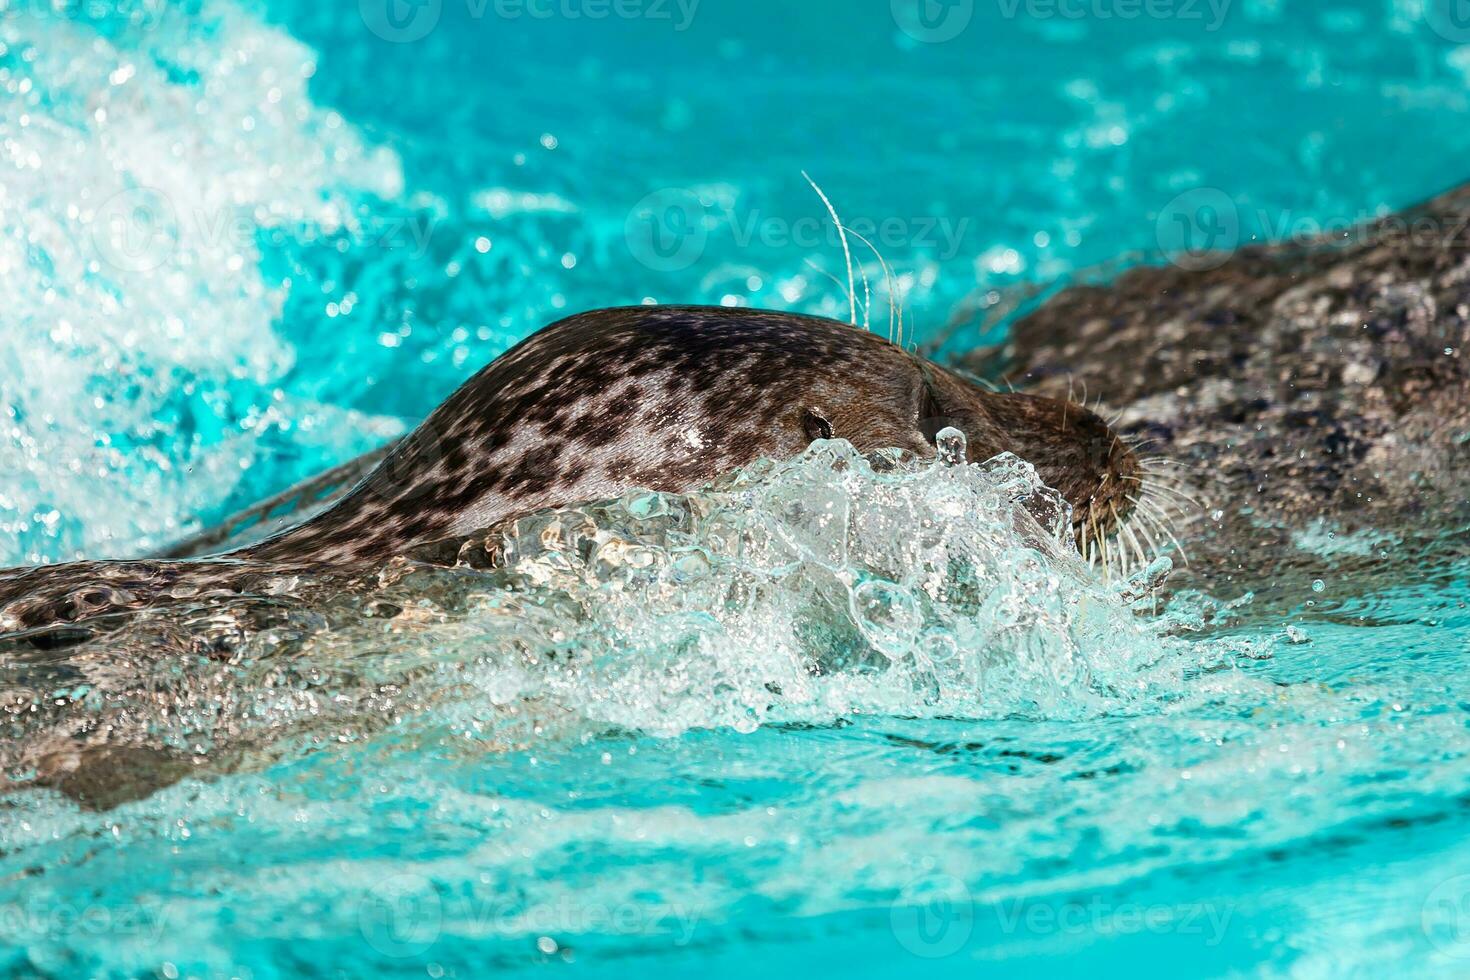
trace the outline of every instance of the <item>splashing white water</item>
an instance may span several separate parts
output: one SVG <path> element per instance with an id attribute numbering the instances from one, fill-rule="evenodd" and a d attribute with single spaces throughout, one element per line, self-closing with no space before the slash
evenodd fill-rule
<path id="1" fill-rule="evenodd" d="M 155 608 L 68 650 L 63 661 L 19 647 L 0 694 L 19 708 L 5 764 L 25 769 L 58 732 L 201 757 L 221 749 L 263 747 L 306 730 L 354 741 L 380 732 L 386 717 L 405 734 L 498 745 L 595 737 L 615 728 L 666 737 L 713 727 L 749 732 L 770 721 L 827 724 L 859 716 L 1072 719 L 1158 708 L 1181 691 L 1186 670 L 1234 657 L 1228 643 L 1184 643 L 1132 613 L 1126 602 L 1154 579 L 1107 587 L 1082 563 L 1070 538 L 1070 508 L 1026 463 L 1007 453 L 983 464 L 966 464 L 962 434 L 946 429 L 932 461 L 885 451 L 866 458 L 843 440 L 819 441 L 794 460 L 756 464 L 689 495 L 637 491 L 617 500 L 539 512 L 465 542 L 456 565 L 397 558 L 372 579 L 323 588 L 293 573 L 251 590 L 269 595 Z M 500 558 L 486 569 L 485 548 Z"/>
<path id="2" fill-rule="evenodd" d="M 844 441 L 819 441 L 793 461 L 758 463 L 705 490 L 687 494 L 637 492 L 613 501 L 536 513 L 464 546 L 462 562 L 487 545 L 504 556 L 493 572 L 396 561 L 384 571 L 379 593 L 359 598 L 359 609 L 386 600 L 401 610 L 389 620 L 353 620 L 316 633 L 291 664 L 292 677 L 318 673 L 310 686 L 339 708 L 365 698 L 381 710 L 381 681 L 403 684 L 395 701 L 408 726 L 502 743 L 530 719 L 537 733 L 598 734 L 612 727 L 670 737 L 698 727 L 752 731 L 767 721 L 826 723 L 863 714 L 946 716 L 1079 718 L 1135 708 L 1178 693 L 1183 673 L 1203 655 L 1230 658 L 1224 647 L 1175 641 L 1128 610 L 1129 587 L 1105 587 L 1080 560 L 1068 535 L 1069 509 L 1028 464 L 1008 454 L 978 465 L 964 464 L 963 435 L 948 429 L 934 461 L 885 453 L 865 458 Z M 230 698 L 191 696 L 175 707 L 170 724 L 197 724 L 179 743 L 220 725 L 285 727 L 323 712 L 323 698 L 277 697 L 294 684 L 280 680 Z M 220 719 L 216 707 L 234 701 L 236 721 Z M 265 655 L 258 669 L 277 671 Z"/>
<path id="3" fill-rule="evenodd" d="M 393 196 L 401 189 L 399 162 L 385 151 L 369 151 L 336 114 L 317 109 L 306 94 L 314 57 L 302 45 L 225 1 L 211 0 L 185 12 L 170 3 L 122 3 L 89 20 L 62 18 L 43 4 L 0 2 L 0 269 L 7 289 L 0 325 L 0 466 L 10 477 L 0 489 L 0 564 L 115 552 L 174 536 L 188 516 L 223 498 L 250 460 L 253 434 L 294 414 L 261 390 L 291 366 L 293 350 L 272 331 L 285 291 L 259 272 L 263 230 L 352 233 L 350 189 Z"/>

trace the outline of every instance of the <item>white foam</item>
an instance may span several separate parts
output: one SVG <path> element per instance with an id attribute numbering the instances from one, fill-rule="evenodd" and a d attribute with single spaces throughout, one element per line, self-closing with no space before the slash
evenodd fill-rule
<path id="1" fill-rule="evenodd" d="M 0 273 L 7 287 L 0 331 L 0 563 L 124 553 L 173 537 L 194 512 L 219 502 L 252 460 L 272 384 L 291 366 L 294 351 L 274 330 L 285 290 L 261 276 L 258 237 L 264 228 L 350 234 L 353 196 L 401 192 L 400 164 L 389 152 L 369 149 L 337 114 L 314 106 L 307 90 L 315 59 L 303 45 L 225 0 L 206 0 L 197 11 L 155 5 L 127 4 L 92 22 L 62 20 L 41 4 L 19 3 L 0 20 Z"/>

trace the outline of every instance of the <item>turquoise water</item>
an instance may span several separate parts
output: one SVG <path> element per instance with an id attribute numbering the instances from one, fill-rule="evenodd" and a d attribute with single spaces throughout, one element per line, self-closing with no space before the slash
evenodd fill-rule
<path id="1" fill-rule="evenodd" d="M 805 170 L 853 227 L 865 224 L 898 281 L 869 260 L 875 329 L 887 330 L 889 293 L 905 306 L 911 338 L 963 350 L 985 338 L 943 329 L 956 304 L 1170 249 L 1178 202 L 1224 193 L 1240 240 L 1281 240 L 1413 202 L 1466 178 L 1470 37 L 1444 4 L 1167 3 L 1130 18 L 1122 5 L 705 2 L 637 5 L 638 17 L 596 17 L 597 3 L 181 4 L 51 5 L 20 0 L 0 17 L 0 263 L 11 300 L 0 319 L 0 551 L 6 563 L 136 555 L 407 429 L 475 368 L 562 312 L 644 300 L 745 304 L 848 315 L 841 251 Z M 1382 540 L 1305 544 L 1325 583 L 1287 622 L 1188 631 L 1188 608 L 1147 626 L 1121 616 L 1121 601 L 1053 556 L 1000 590 L 1022 605 L 921 606 L 927 659 L 894 655 L 888 672 L 836 671 L 805 689 L 785 670 L 829 644 L 798 611 L 851 605 L 854 628 L 881 653 L 918 625 L 864 620 L 858 584 L 827 574 L 808 517 L 778 504 L 817 491 L 861 514 L 874 492 L 818 470 L 778 474 L 756 515 L 808 551 L 749 571 L 718 564 L 692 580 L 713 591 L 757 572 L 771 583 L 742 609 L 690 626 L 690 596 L 641 579 L 620 605 L 605 569 L 556 585 L 580 603 L 578 619 L 428 609 L 429 629 L 394 648 L 437 666 L 382 712 L 386 725 L 283 735 L 243 773 L 180 785 L 100 814 L 40 793 L 12 795 L 0 812 L 0 961 L 12 975 L 482 975 L 554 968 L 589 975 L 839 971 L 854 975 L 1462 975 L 1470 961 L 1470 856 L 1465 839 L 1470 570 L 1453 564 L 1373 595 L 1340 593 L 1335 563 L 1372 557 Z M 521 674 L 494 659 L 510 629 L 548 638 L 572 624 L 591 679 Z M 918 475 L 886 541 L 948 512 L 942 477 Z M 919 597 L 915 554 L 843 559 Z M 258 724 L 311 715 L 330 683 L 295 705 L 256 700 Z M 1019 542 L 982 523 L 968 529 L 976 563 Z M 986 660 L 996 649 L 1018 652 L 1023 670 Z M 663 570 L 669 542 L 639 539 Z M 170 739 L 194 731 L 149 718 Z M 998 493 L 980 474 L 962 492 Z M 717 532 L 695 535 L 718 558 Z"/>

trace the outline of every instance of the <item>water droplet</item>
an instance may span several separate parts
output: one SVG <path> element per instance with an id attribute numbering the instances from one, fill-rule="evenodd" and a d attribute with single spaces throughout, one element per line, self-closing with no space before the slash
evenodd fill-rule
<path id="1" fill-rule="evenodd" d="M 918 633 L 922 620 L 917 603 L 913 596 L 901 587 L 890 582 L 871 580 L 860 585 L 851 592 L 850 608 L 854 619 L 866 639 L 889 659 L 897 659 L 909 649 Z"/>
<path id="2" fill-rule="evenodd" d="M 1317 593 L 1322 593 L 1325 589 L 1325 582 L 1321 579 L 1317 579 L 1312 582 L 1312 590 Z"/>
<path id="3" fill-rule="evenodd" d="M 967 460 L 967 443 L 965 435 L 959 430 L 953 427 L 946 427 L 937 433 L 935 442 L 938 457 L 942 464 L 949 466 L 963 465 Z"/>

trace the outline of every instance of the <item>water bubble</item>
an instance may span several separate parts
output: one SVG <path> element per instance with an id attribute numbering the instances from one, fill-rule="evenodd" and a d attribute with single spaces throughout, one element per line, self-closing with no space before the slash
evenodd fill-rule
<path id="1" fill-rule="evenodd" d="M 932 873 L 907 884 L 895 898 L 890 911 L 890 926 L 894 936 L 903 948 L 918 957 L 933 959 L 949 957 L 963 949 L 970 939 L 974 926 L 975 910 L 972 894 L 962 880 L 948 874 Z"/>
<path id="2" fill-rule="evenodd" d="M 1325 590 L 1326 584 L 1322 579 L 1316 579 L 1311 584 L 1312 591 L 1316 593 L 1321 593 Z"/>
<path id="3" fill-rule="evenodd" d="M 886 656 L 895 660 L 909 650 L 922 625 L 918 604 L 910 592 L 892 583 L 874 580 L 862 583 L 852 591 L 850 605 L 853 617 L 865 637 Z"/>
<path id="4" fill-rule="evenodd" d="M 271 744 L 296 726 L 393 715 L 406 727 L 446 728 L 503 745 L 620 730 L 666 737 L 712 727 L 752 733 L 773 719 L 820 723 L 864 714 L 1086 718 L 1167 696 L 1197 657 L 1136 615 L 1076 560 L 1073 546 L 1039 525 L 1027 502 L 1048 493 L 1032 468 L 1009 456 L 958 468 L 912 455 L 891 454 L 879 472 L 852 445 L 836 438 L 792 460 L 753 465 L 711 487 L 685 494 L 639 494 L 539 512 L 470 539 L 449 556 L 494 556 L 447 567 L 404 561 L 359 586 L 333 585 L 330 615 L 315 604 L 323 586 L 307 570 L 294 575 L 271 634 L 270 684 L 231 683 L 228 699 L 202 694 L 161 713 L 151 690 L 159 676 L 140 666 L 135 690 L 89 691 L 87 700 L 117 705 L 123 736 L 202 746 Z M 382 946 L 410 949 L 433 941 L 436 892 L 431 882 L 408 882 L 363 906 L 363 929 Z M 162 649 L 200 627 L 182 601 L 106 635 L 110 655 Z M 95 707 L 71 702 L 26 724 L 23 741 L 45 738 Z M 181 671 L 189 685 L 217 684 L 221 676 L 212 661 Z M 1139 575 L 1139 588 L 1158 588 L 1172 564 L 1161 558 Z M 359 678 L 338 668 L 362 650 L 372 650 L 373 671 Z"/>
<path id="5" fill-rule="evenodd" d="M 963 465 L 967 460 L 967 441 L 964 433 L 953 427 L 945 427 L 936 434 L 935 441 L 938 459 L 945 465 L 950 466 Z"/>

